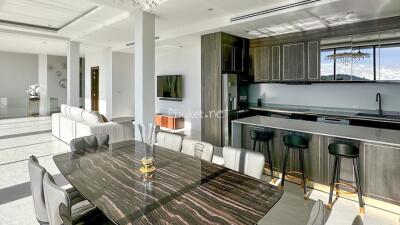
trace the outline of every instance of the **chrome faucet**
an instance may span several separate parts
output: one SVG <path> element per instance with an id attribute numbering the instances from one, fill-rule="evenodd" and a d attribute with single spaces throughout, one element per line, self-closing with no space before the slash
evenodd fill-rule
<path id="1" fill-rule="evenodd" d="M 382 106 L 382 97 L 380 93 L 377 93 L 376 96 L 376 101 L 378 109 L 378 113 L 381 117 L 383 115 Z"/>

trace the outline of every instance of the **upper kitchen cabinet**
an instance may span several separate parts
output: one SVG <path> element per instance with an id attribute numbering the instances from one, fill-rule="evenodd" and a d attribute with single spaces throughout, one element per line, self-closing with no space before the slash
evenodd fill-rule
<path id="1" fill-rule="evenodd" d="M 221 41 L 222 51 L 222 72 L 225 73 L 240 73 L 244 72 L 245 56 L 245 40 L 242 38 L 231 35 L 230 34 L 222 33 Z"/>
<path id="2" fill-rule="evenodd" d="M 283 67 L 282 80 L 285 81 L 303 81 L 306 79 L 305 72 L 305 44 L 303 43 L 297 43 L 293 44 L 283 44 L 282 49 L 283 47 Z"/>
<path id="3" fill-rule="evenodd" d="M 316 81 L 320 80 L 320 50 L 319 45 L 320 47 L 319 41 L 311 41 L 307 43 L 307 56 L 308 54 L 307 61 L 307 66 L 308 70 L 307 75 L 308 80 L 312 81 Z"/>
<path id="4" fill-rule="evenodd" d="M 250 72 L 254 77 L 254 81 L 257 82 L 265 82 L 270 80 L 271 54 L 271 48 L 266 46 L 262 46 L 260 47 L 254 47 L 250 48 L 250 58 L 249 56 L 250 64 Z"/>
<path id="5" fill-rule="evenodd" d="M 271 47 L 271 69 L 270 80 L 273 81 L 280 81 L 281 79 L 281 47 L 280 45 L 276 45 Z"/>

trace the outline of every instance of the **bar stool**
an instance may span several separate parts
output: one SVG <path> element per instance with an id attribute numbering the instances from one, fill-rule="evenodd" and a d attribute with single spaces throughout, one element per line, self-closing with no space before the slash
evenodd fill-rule
<path id="1" fill-rule="evenodd" d="M 302 177 L 302 185 L 304 193 L 304 198 L 307 199 L 307 190 L 305 174 L 304 155 L 304 150 L 308 149 L 308 141 L 306 138 L 296 135 L 288 135 L 284 136 L 284 143 L 286 147 L 286 152 L 284 158 L 284 162 L 282 171 L 282 179 L 281 184 L 282 188 L 284 186 L 285 176 L 288 173 L 293 173 L 295 172 L 286 172 L 286 170 L 287 162 L 290 150 L 298 150 L 299 154 L 300 170 L 300 172 L 296 172 L 296 173 L 300 173 Z"/>
<path id="2" fill-rule="evenodd" d="M 330 187 L 330 191 L 328 207 L 332 209 L 332 201 L 334 188 L 336 187 L 337 193 L 338 198 L 339 196 L 339 186 L 340 184 L 349 186 L 353 188 L 358 194 L 360 210 L 360 214 L 365 212 L 363 199 L 362 198 L 362 186 L 360 181 L 359 158 L 359 149 L 353 145 L 341 143 L 333 143 L 328 146 L 330 155 L 334 155 L 334 165 Z M 343 158 L 352 159 L 353 163 L 353 168 L 355 176 L 356 182 L 356 187 L 355 187 L 340 180 L 340 174 L 341 160 Z"/>
<path id="3" fill-rule="evenodd" d="M 274 133 L 266 131 L 260 130 L 251 130 L 250 135 L 251 138 L 253 142 L 253 149 L 255 152 L 257 143 L 258 143 L 258 151 L 264 154 L 265 156 L 265 152 L 263 147 L 265 143 L 267 146 L 266 150 L 267 154 L 268 161 L 269 167 L 271 174 L 271 179 L 274 181 L 272 158 L 271 149 L 269 144 L 272 139 L 274 135 Z"/>

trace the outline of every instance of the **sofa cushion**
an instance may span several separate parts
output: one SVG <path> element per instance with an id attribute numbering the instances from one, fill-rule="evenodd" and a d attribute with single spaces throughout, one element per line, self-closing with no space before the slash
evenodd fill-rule
<path id="1" fill-rule="evenodd" d="M 69 109 L 70 114 L 70 118 L 75 121 L 84 121 L 83 116 L 82 118 L 82 114 L 84 111 L 83 109 L 76 107 L 70 107 L 70 111 Z"/>
<path id="2" fill-rule="evenodd" d="M 69 106 L 65 104 L 61 104 L 61 108 L 60 106 L 61 110 L 61 114 L 66 115 L 66 108 Z"/>
<path id="3" fill-rule="evenodd" d="M 101 116 L 98 112 L 92 111 L 83 111 L 82 114 L 83 121 L 87 122 L 91 124 L 98 124 L 103 122 L 103 120 Z"/>

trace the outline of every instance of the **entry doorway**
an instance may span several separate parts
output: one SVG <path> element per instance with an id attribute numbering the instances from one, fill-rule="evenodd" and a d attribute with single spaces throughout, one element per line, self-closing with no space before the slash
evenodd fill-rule
<path id="1" fill-rule="evenodd" d="M 91 110 L 94 111 L 98 111 L 99 109 L 99 68 L 98 66 L 96 67 L 91 67 Z"/>

